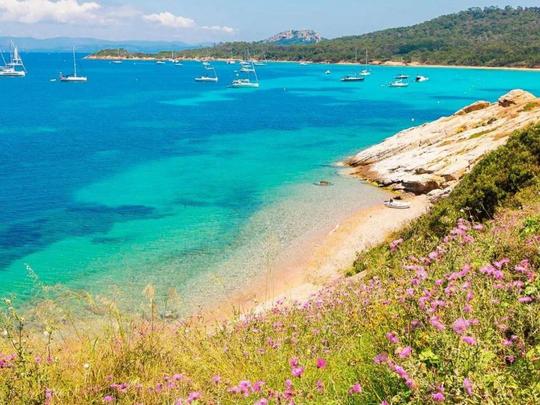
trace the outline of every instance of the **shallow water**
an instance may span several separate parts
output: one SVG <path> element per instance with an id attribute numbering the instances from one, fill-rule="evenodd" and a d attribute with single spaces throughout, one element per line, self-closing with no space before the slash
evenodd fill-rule
<path id="1" fill-rule="evenodd" d="M 234 66 L 216 63 L 220 83 L 194 83 L 193 78 L 202 73 L 198 63 L 156 65 L 151 62 L 125 62 L 119 66 L 105 61 L 80 61 L 80 69 L 90 78 L 87 84 L 63 84 L 49 80 L 70 66 L 70 54 L 26 54 L 29 75 L 24 79 L 0 79 L 0 89 L 4 102 L 0 109 L 0 295 L 14 294 L 24 301 L 32 296 L 32 285 L 25 268 L 27 263 L 44 283 L 56 283 L 116 297 L 133 307 L 145 285 L 152 282 L 163 296 L 171 288 L 178 289 L 185 309 L 229 290 L 268 268 L 283 249 L 308 235 L 328 229 L 359 208 L 380 202 L 384 193 L 354 180 L 339 177 L 331 163 L 407 127 L 438 118 L 478 99 L 494 100 L 512 88 L 522 88 L 540 94 L 540 74 L 535 72 L 448 69 L 374 67 L 364 83 L 341 83 L 338 77 L 354 72 L 355 67 L 276 63 L 258 68 L 261 84 L 260 90 L 236 90 L 225 87 L 234 77 Z M 384 86 L 399 72 L 428 75 L 432 80 L 400 90 Z M 334 182 L 334 187 L 316 187 L 312 183 L 324 179 Z M 330 68 L 332 75 L 323 75 Z"/>

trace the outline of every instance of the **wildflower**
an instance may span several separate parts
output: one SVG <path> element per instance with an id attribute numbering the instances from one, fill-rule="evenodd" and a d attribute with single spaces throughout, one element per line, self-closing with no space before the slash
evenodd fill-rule
<path id="1" fill-rule="evenodd" d="M 326 368 L 327 364 L 327 362 L 326 360 L 322 358 L 318 358 L 316 362 L 316 366 L 318 369 L 322 369 Z"/>
<path id="2" fill-rule="evenodd" d="M 293 367 L 291 370 L 291 374 L 295 377 L 300 377 L 303 375 L 304 371 L 304 367 L 298 366 L 300 367 Z"/>
<path id="3" fill-rule="evenodd" d="M 445 401 L 445 397 L 443 393 L 439 391 L 434 393 L 433 393 L 431 397 L 432 397 L 433 401 L 438 402 L 443 402 Z"/>
<path id="4" fill-rule="evenodd" d="M 513 364 L 515 361 L 515 356 L 511 355 L 507 355 L 509 356 L 505 356 L 505 362 L 508 364 Z"/>
<path id="5" fill-rule="evenodd" d="M 445 329 L 445 325 L 444 324 L 440 319 L 440 318 L 436 316 L 432 316 L 430 319 L 430 324 L 438 330 L 441 331 Z"/>
<path id="6" fill-rule="evenodd" d="M 412 353 L 412 348 L 409 346 L 407 346 L 398 351 L 398 356 L 403 359 L 410 357 L 410 356 Z"/>
<path id="7" fill-rule="evenodd" d="M 458 318 L 453 324 L 452 327 L 455 333 L 462 335 L 464 334 L 471 324 L 470 321 L 462 318 Z"/>
<path id="8" fill-rule="evenodd" d="M 201 396 L 200 392 L 191 392 L 188 397 L 187 402 L 188 404 L 198 400 Z"/>
<path id="9" fill-rule="evenodd" d="M 103 402 L 107 403 L 111 403 L 115 400 L 113 396 L 109 395 L 108 395 L 103 398 Z"/>
<path id="10" fill-rule="evenodd" d="M 382 405 L 391 405 L 385 400 L 384 400 L 379 404 Z"/>
<path id="11" fill-rule="evenodd" d="M 324 382 L 322 380 L 318 380 L 316 383 L 316 387 L 317 391 L 321 393 L 324 392 Z"/>
<path id="12" fill-rule="evenodd" d="M 396 333 L 394 332 L 389 332 L 385 335 L 389 342 L 395 344 L 399 343 L 399 338 L 398 338 Z"/>
<path id="13" fill-rule="evenodd" d="M 46 388 L 45 393 L 45 398 L 44 405 L 50 405 L 52 401 L 54 393 L 52 389 L 48 388 Z"/>
<path id="14" fill-rule="evenodd" d="M 362 387 L 359 383 L 355 383 L 354 386 L 353 384 L 349 390 L 349 394 L 353 395 L 354 394 L 358 394 L 362 392 Z"/>
<path id="15" fill-rule="evenodd" d="M 401 238 L 396 240 L 395 240 L 390 243 L 389 248 L 390 246 L 390 251 L 393 253 L 397 251 L 398 247 L 402 244 L 404 240 Z"/>
<path id="16" fill-rule="evenodd" d="M 266 398 L 262 398 L 260 399 L 256 402 L 255 403 L 254 405 L 267 405 L 269 403 L 267 399 Z"/>
<path id="17" fill-rule="evenodd" d="M 463 336 L 462 339 L 462 341 L 470 345 L 476 345 L 476 339 L 474 337 L 470 336 Z"/>
<path id="18" fill-rule="evenodd" d="M 265 383 L 264 381 L 258 381 L 254 383 L 252 387 L 254 393 L 255 392 L 260 392 Z"/>
<path id="19" fill-rule="evenodd" d="M 468 396 L 472 396 L 473 394 L 473 388 L 471 380 L 468 378 L 464 378 L 463 383 L 463 387 Z"/>
<path id="20" fill-rule="evenodd" d="M 532 297 L 528 296 L 526 296 L 518 298 L 518 301 L 521 303 L 529 303 L 533 301 Z"/>
<path id="21" fill-rule="evenodd" d="M 388 357 L 387 353 L 381 353 L 377 355 L 376 355 L 374 359 L 374 363 L 377 364 L 382 364 L 387 362 L 388 358 Z"/>
<path id="22" fill-rule="evenodd" d="M 292 367 L 298 367 L 299 363 L 299 362 L 298 358 L 294 357 L 289 360 L 289 365 Z"/>
<path id="23" fill-rule="evenodd" d="M 480 231 L 484 230 L 484 226 L 481 224 L 475 224 L 474 226 L 473 224 L 473 229 L 477 231 Z"/>

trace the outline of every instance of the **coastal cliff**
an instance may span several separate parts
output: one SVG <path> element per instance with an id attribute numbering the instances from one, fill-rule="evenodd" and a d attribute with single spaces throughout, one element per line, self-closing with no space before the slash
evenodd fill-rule
<path id="1" fill-rule="evenodd" d="M 479 101 L 461 109 L 451 116 L 402 131 L 379 144 L 362 151 L 344 162 L 354 169 L 354 174 L 383 186 L 418 194 L 426 194 L 435 199 L 448 194 L 463 176 L 487 153 L 506 143 L 513 132 L 540 121 L 540 99 L 523 90 L 514 90 L 499 98 L 498 102 Z"/>

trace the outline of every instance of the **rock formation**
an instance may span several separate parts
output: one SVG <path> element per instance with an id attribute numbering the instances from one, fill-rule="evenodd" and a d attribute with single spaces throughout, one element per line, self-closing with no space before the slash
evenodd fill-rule
<path id="1" fill-rule="evenodd" d="M 540 120 L 540 99 L 523 90 L 513 90 L 499 99 L 496 103 L 481 101 L 472 104 L 460 110 L 450 117 L 444 117 L 430 123 L 402 131 L 379 144 L 369 148 L 348 159 L 345 163 L 354 168 L 354 173 L 361 177 L 396 190 L 402 190 L 416 194 L 427 194 L 435 199 L 448 193 L 463 175 L 469 171 L 482 156 L 505 143 L 509 136 L 514 132 Z"/>

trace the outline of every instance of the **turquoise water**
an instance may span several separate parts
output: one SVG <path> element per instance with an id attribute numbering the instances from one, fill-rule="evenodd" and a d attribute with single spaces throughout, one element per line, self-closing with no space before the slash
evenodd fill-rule
<path id="1" fill-rule="evenodd" d="M 171 288 L 178 289 L 185 308 L 202 305 L 210 298 L 231 290 L 271 267 L 285 249 L 301 244 L 307 236 L 331 230 L 338 222 L 359 208 L 380 202 L 385 193 L 337 174 L 332 163 L 399 130 L 446 115 L 478 99 L 495 100 L 510 89 L 521 88 L 540 94 L 540 74 L 535 72 L 453 69 L 375 67 L 364 83 L 340 83 L 339 76 L 355 72 L 353 67 L 275 63 L 259 68 L 260 90 L 236 90 L 226 88 L 234 76 L 234 66 L 216 63 L 220 84 L 194 83 L 193 78 L 202 73 L 199 63 L 157 65 L 150 62 L 126 62 L 118 66 L 104 61 L 81 61 L 80 68 L 90 78 L 87 84 L 64 84 L 49 81 L 70 64 L 70 55 L 27 54 L 28 76 L 24 79 L 0 79 L 0 93 L 4 97 L 0 114 L 0 295 L 15 295 L 23 301 L 31 298 L 34 291 L 25 266 L 30 266 L 43 282 L 81 288 L 136 305 L 146 284 L 153 283 L 162 296 Z M 428 75 L 432 80 L 400 90 L 384 86 L 400 72 Z M 312 183 L 324 179 L 334 182 L 334 187 L 316 187 Z"/>

